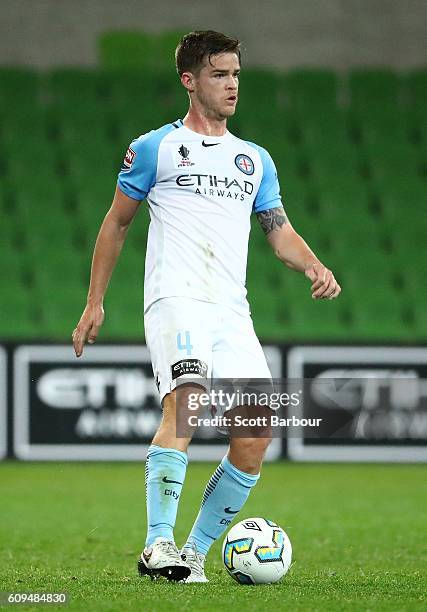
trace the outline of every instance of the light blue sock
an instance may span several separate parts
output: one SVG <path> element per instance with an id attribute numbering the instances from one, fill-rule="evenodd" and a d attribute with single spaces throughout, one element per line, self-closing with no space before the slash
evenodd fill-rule
<path id="1" fill-rule="evenodd" d="M 213 543 L 226 529 L 246 502 L 252 487 L 256 484 L 260 474 L 255 475 L 244 473 L 231 464 L 227 457 L 224 458 L 212 476 L 205 489 L 200 510 L 186 543 L 185 547 L 195 544 L 198 552 L 206 555 Z"/>
<path id="2" fill-rule="evenodd" d="M 186 453 L 174 449 L 164 448 L 155 445 L 151 445 L 148 450 L 145 471 L 147 518 L 148 529 L 147 533 L 146 546 L 151 545 L 157 537 L 163 537 L 169 540 L 173 540 L 173 529 L 175 524 L 179 500 L 185 477 L 188 460 Z"/>

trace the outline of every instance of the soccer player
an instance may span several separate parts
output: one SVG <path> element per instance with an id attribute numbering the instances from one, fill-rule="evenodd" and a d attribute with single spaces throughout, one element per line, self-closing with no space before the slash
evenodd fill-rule
<path id="1" fill-rule="evenodd" d="M 236 112 L 240 69 L 240 46 L 237 40 L 213 31 L 197 31 L 185 35 L 176 49 L 176 65 L 181 82 L 189 97 L 189 110 L 185 117 L 140 136 L 129 145 L 120 173 L 112 205 L 103 222 L 95 245 L 87 304 L 73 335 L 75 354 L 79 357 L 86 341 L 94 343 L 104 319 L 103 300 L 114 266 L 140 202 L 147 199 L 151 219 L 147 245 L 144 292 L 144 315 L 146 338 L 163 409 L 161 423 L 146 456 L 146 482 L 148 534 L 139 563 L 140 574 L 163 575 L 169 579 L 205 583 L 204 562 L 210 547 L 240 510 L 259 478 L 263 457 L 270 441 L 269 437 L 231 437 L 229 450 L 207 484 L 198 515 L 181 552 L 175 545 L 173 532 L 187 465 L 187 448 L 192 436 L 178 437 L 176 429 L 176 415 L 186 395 L 177 395 L 176 386 L 191 376 L 190 390 L 199 389 L 194 378 L 270 379 L 271 375 L 253 326 L 246 297 L 245 281 L 251 213 L 255 213 L 275 254 L 286 266 L 303 274 L 311 281 L 311 296 L 316 299 L 335 299 L 341 290 L 331 271 L 322 264 L 291 225 L 282 206 L 276 170 L 268 151 L 257 145 L 237 138 L 227 130 L 227 119 Z"/>

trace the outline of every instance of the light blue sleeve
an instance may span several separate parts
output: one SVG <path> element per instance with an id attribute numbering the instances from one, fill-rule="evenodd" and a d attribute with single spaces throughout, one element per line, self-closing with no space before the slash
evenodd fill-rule
<path id="1" fill-rule="evenodd" d="M 254 201 L 253 212 L 257 213 L 277 207 L 282 206 L 282 203 L 276 167 L 269 153 L 263 148 L 257 145 L 249 143 L 257 149 L 261 157 L 263 168 L 263 174 L 259 189 Z"/>
<path id="2" fill-rule="evenodd" d="M 158 154 L 160 143 L 167 133 L 174 129 L 173 125 L 169 124 L 157 130 L 151 131 L 132 141 L 127 151 L 120 171 L 118 177 L 118 184 L 121 191 L 133 199 L 140 201 L 145 199 L 151 188 L 155 185 L 157 172 L 158 160 Z"/>

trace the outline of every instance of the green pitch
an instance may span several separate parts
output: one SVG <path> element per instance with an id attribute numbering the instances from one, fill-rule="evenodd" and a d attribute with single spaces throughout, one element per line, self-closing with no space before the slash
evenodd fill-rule
<path id="1" fill-rule="evenodd" d="M 72 598 L 66 610 L 102 611 L 113 610 L 175 611 L 230 610 L 258 611 L 365 610 L 425 610 L 425 519 L 427 470 L 424 466 L 295 465 L 284 463 L 265 466 L 262 477 L 239 518 L 262 516 L 273 519 L 287 531 L 294 548 L 293 566 L 287 576 L 277 585 L 246 587 L 233 582 L 222 567 L 219 541 L 212 549 L 207 565 L 208 585 L 184 585 L 139 578 L 136 574 L 136 559 L 142 547 L 145 530 L 144 465 L 124 464 L 0 464 L 0 590 L 51 592 L 68 592 Z M 181 501 L 176 534 L 177 544 L 182 544 L 196 514 L 205 483 L 215 466 L 194 463 L 189 469 Z"/>

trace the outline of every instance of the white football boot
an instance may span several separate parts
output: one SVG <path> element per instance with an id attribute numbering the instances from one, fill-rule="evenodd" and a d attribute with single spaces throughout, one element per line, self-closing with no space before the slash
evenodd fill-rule
<path id="1" fill-rule="evenodd" d="M 162 576 L 172 581 L 179 581 L 183 580 L 189 576 L 191 572 L 190 566 L 182 558 L 174 542 L 158 537 L 153 544 L 144 549 L 138 561 L 138 571 L 141 576 L 148 575 L 153 579 Z"/>
<path id="2" fill-rule="evenodd" d="M 208 583 L 209 581 L 205 575 L 204 570 L 204 566 L 206 555 L 199 553 L 194 545 L 191 547 L 187 547 L 182 548 L 181 552 L 181 556 L 186 562 L 191 570 L 191 574 L 183 581 L 186 583 Z"/>

